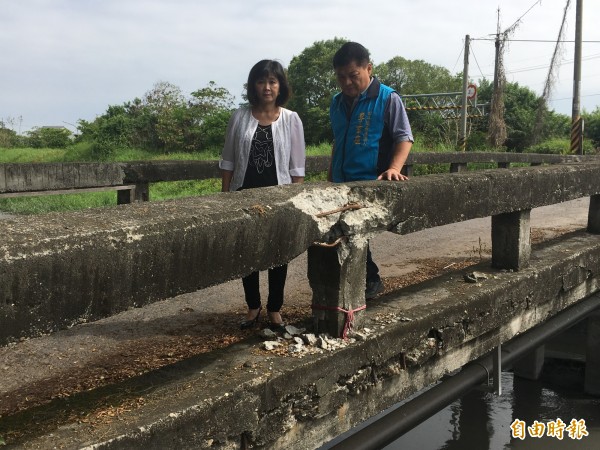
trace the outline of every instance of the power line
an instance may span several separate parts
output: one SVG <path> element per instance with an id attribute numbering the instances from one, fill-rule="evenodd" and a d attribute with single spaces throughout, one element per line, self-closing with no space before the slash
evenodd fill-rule
<path id="1" fill-rule="evenodd" d="M 461 51 L 460 51 L 456 61 L 452 70 L 452 72 L 454 72 L 459 61 L 461 56 L 462 56 L 464 49 L 463 50 L 464 44 L 461 48 Z"/>
<path id="2" fill-rule="evenodd" d="M 550 66 L 547 64 L 541 64 L 543 65 L 532 66 L 520 68 L 505 72 L 508 74 L 513 74 L 525 72 L 545 69 Z M 582 61 L 586 61 L 594 59 L 600 58 L 600 54 L 593 54 L 582 58 Z M 568 59 L 560 62 L 555 65 L 560 66 L 571 63 L 575 60 L 572 59 Z M 488 74 L 487 76 L 491 76 L 493 74 Z M 482 74 L 482 76 L 486 76 Z"/>
<path id="3" fill-rule="evenodd" d="M 537 4 L 541 3 L 541 0 L 537 0 L 536 2 L 532 4 L 530 8 L 520 17 L 509 27 L 508 26 L 507 30 L 513 27 L 518 23 L 520 22 L 522 18 L 532 10 Z"/>
<path id="4" fill-rule="evenodd" d="M 546 43 L 551 43 L 555 44 L 557 43 L 574 43 L 574 40 L 559 40 L 561 41 L 553 40 L 531 39 L 504 39 L 505 41 L 510 42 L 523 42 Z M 474 38 L 471 40 L 491 41 L 495 41 L 495 38 Z M 600 40 L 584 40 L 583 43 L 600 43 Z"/>
<path id="5" fill-rule="evenodd" d="M 476 56 L 474 52 L 472 45 L 470 49 L 471 52 L 482 77 L 484 77 L 483 74 L 483 72 L 480 66 Z"/>
<path id="6" fill-rule="evenodd" d="M 567 97 L 565 98 L 554 99 L 548 100 L 552 102 L 559 101 L 568 100 L 572 100 L 572 97 Z M 581 95 L 581 97 L 587 97 L 596 96 L 600 96 L 600 93 L 595 93 L 597 94 L 593 94 Z"/>

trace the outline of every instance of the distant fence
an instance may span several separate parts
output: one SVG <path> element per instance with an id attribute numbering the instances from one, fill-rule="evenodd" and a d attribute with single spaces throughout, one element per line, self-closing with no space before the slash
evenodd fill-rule
<path id="1" fill-rule="evenodd" d="M 136 201 L 149 201 L 149 183 L 168 181 L 197 180 L 221 177 L 217 161 L 154 161 L 111 163 L 28 163 L 0 164 L 0 198 L 5 197 L 48 195 L 113 190 L 117 191 L 117 204 L 124 204 Z M 450 172 L 459 172 L 466 169 L 468 163 L 487 163 L 496 164 L 500 168 L 505 168 L 514 163 L 523 163 L 532 165 L 553 164 L 569 162 L 579 162 L 590 159 L 590 157 L 535 154 L 468 152 L 454 153 L 412 153 L 407 160 L 404 170 L 405 175 L 412 176 L 415 165 L 450 164 Z M 318 173 L 328 170 L 330 158 L 326 156 L 307 157 L 306 173 Z"/>

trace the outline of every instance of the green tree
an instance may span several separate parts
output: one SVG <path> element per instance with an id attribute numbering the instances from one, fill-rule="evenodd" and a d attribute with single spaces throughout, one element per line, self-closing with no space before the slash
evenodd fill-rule
<path id="1" fill-rule="evenodd" d="M 515 82 L 507 82 L 505 88 L 504 103 L 505 107 L 504 114 L 507 130 L 507 138 L 504 145 L 508 150 L 521 152 L 533 143 L 533 133 L 540 97 L 530 89 Z M 544 124 L 540 132 L 541 136 L 537 137 L 538 141 L 555 138 L 568 136 L 568 117 L 546 110 L 544 114 Z M 480 83 L 478 91 L 478 103 L 489 103 L 491 99 L 493 86 L 489 80 L 483 79 Z M 487 121 L 482 121 L 477 130 L 487 130 Z"/>
<path id="2" fill-rule="evenodd" d="M 71 132 L 67 129 L 63 127 L 36 127 L 26 133 L 27 135 L 27 141 L 30 146 L 34 148 L 65 148 L 72 143 L 71 136 Z"/>
<path id="3" fill-rule="evenodd" d="M 600 107 L 596 107 L 594 111 L 590 113 L 585 113 L 582 115 L 584 120 L 584 137 L 587 139 L 592 141 L 593 146 L 597 148 L 600 147 Z"/>
<path id="4" fill-rule="evenodd" d="M 157 140 L 156 144 L 159 150 L 164 151 L 172 151 L 183 150 L 185 147 L 185 133 L 184 129 L 187 117 L 186 112 L 187 102 L 179 87 L 164 81 L 160 81 L 154 85 L 152 89 L 146 92 L 142 100 L 142 102 L 150 116 L 155 118 L 154 124 L 156 132 Z"/>
<path id="5" fill-rule="evenodd" d="M 225 135 L 228 122 L 234 107 L 234 96 L 226 89 L 218 86 L 214 81 L 210 81 L 207 87 L 195 91 L 191 93 L 192 97 L 188 103 L 188 105 L 191 115 L 190 133 L 195 145 L 199 148 L 221 148 L 224 144 Z"/>
<path id="6" fill-rule="evenodd" d="M 385 84 L 395 89 L 402 95 L 411 95 L 456 92 L 461 91 L 462 81 L 461 75 L 452 75 L 446 68 L 430 64 L 422 60 L 410 60 L 397 56 L 374 67 L 374 74 Z M 418 135 L 420 140 L 428 146 L 434 146 L 440 144 L 455 145 L 457 130 L 453 123 L 444 120 L 438 112 L 408 111 L 408 115 L 414 135 Z"/>
<path id="7" fill-rule="evenodd" d="M 227 90 L 218 86 L 212 80 L 207 87 L 194 91 L 189 99 L 184 96 L 179 87 L 166 82 L 156 83 L 141 99 L 137 98 L 122 105 L 113 105 L 108 107 L 107 111 L 92 122 L 81 120 L 78 125 L 82 140 L 94 142 L 93 153 L 100 158 L 105 158 L 119 147 L 134 147 L 164 152 L 201 150 L 209 146 L 222 145 L 229 116 L 233 107 L 234 98 Z"/>
<path id="8" fill-rule="evenodd" d="M 0 121 L 0 148 L 11 148 L 15 146 L 17 142 L 17 134 L 14 130 L 4 127 Z"/>
<path id="9" fill-rule="evenodd" d="M 451 92 L 461 91 L 462 79 L 460 75 L 452 75 L 446 68 L 430 64 L 422 60 L 408 60 L 400 56 L 396 56 L 388 61 L 375 66 L 373 70 L 374 74 L 385 84 L 395 89 L 401 94 L 408 95 Z"/>
<path id="10" fill-rule="evenodd" d="M 293 95 L 288 104 L 289 108 L 297 112 L 304 123 L 305 133 L 305 139 L 308 144 L 318 144 L 322 142 L 332 141 L 332 134 L 329 122 L 329 107 L 332 97 L 338 90 L 332 64 L 334 54 L 348 39 L 336 38 L 331 40 L 319 41 L 306 48 L 298 55 L 293 57 L 288 68 L 288 77 L 292 90 Z"/>

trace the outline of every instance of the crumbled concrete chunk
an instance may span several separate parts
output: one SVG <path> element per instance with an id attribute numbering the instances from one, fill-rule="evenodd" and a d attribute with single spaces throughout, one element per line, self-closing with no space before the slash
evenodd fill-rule
<path id="1" fill-rule="evenodd" d="M 279 342 L 275 341 L 265 341 L 263 344 L 263 348 L 268 351 L 272 351 L 273 350 L 281 345 Z"/>

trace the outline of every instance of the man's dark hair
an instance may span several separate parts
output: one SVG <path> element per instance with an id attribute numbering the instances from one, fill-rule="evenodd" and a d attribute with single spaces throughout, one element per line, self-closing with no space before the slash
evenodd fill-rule
<path id="1" fill-rule="evenodd" d="M 279 94 L 276 100 L 276 106 L 282 106 L 287 102 L 291 94 L 291 90 L 283 67 L 278 61 L 265 59 L 260 61 L 253 66 L 249 74 L 247 84 L 247 97 L 250 104 L 254 106 L 258 104 L 258 96 L 255 85 L 258 80 L 263 77 L 267 77 L 271 75 L 275 76 L 279 82 Z"/>
<path id="2" fill-rule="evenodd" d="M 336 52 L 333 58 L 333 68 L 335 69 L 346 66 L 354 62 L 359 66 L 363 67 L 370 62 L 370 55 L 368 50 L 361 44 L 354 42 L 347 42 Z"/>

